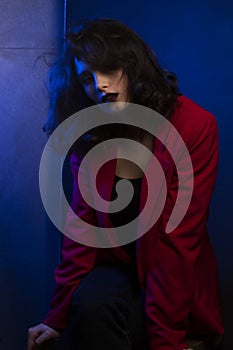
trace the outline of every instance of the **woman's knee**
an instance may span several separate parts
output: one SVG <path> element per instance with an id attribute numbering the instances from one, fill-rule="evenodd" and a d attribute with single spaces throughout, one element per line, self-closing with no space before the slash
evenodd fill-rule
<path id="1" fill-rule="evenodd" d="M 123 317 L 127 317 L 127 301 L 117 296 L 103 296 L 95 295 L 94 291 L 91 295 L 87 293 L 81 291 L 77 291 L 74 298 L 72 308 L 72 317 L 81 321 L 85 319 L 85 323 L 94 322 L 98 322 L 101 320 L 108 320 L 109 323 L 113 319 L 115 320 L 120 319 Z"/>

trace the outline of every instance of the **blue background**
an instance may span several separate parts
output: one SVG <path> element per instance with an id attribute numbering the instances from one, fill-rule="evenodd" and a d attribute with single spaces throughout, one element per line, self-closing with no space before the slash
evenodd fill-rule
<path id="1" fill-rule="evenodd" d="M 42 321 L 47 310 L 54 285 L 53 280 L 53 270 L 59 258 L 60 237 L 47 218 L 40 197 L 38 181 L 38 172 L 41 153 L 46 142 L 46 138 L 41 129 L 48 111 L 48 98 L 44 85 L 49 67 L 36 57 L 47 51 L 56 55 L 61 47 L 64 28 L 64 17 L 68 26 L 83 18 L 92 17 L 111 17 L 123 21 L 140 34 L 147 43 L 156 51 L 161 65 L 177 74 L 181 92 L 201 105 L 215 115 L 219 126 L 220 148 L 220 158 L 219 173 L 211 207 L 209 226 L 212 241 L 217 257 L 220 275 L 223 309 L 226 332 L 224 350 L 233 349 L 231 338 L 233 327 L 233 250 L 232 219 L 233 199 L 232 182 L 233 162 L 232 149 L 233 71 L 232 67 L 233 57 L 233 4 L 230 0 L 180 1 L 165 0 L 144 2 L 140 1 L 82 1 L 68 0 L 66 13 L 63 0 L 26 0 L 22 2 L 15 0 L 1 0 L 0 79 L 0 116 L 1 120 L 0 137 L 1 146 L 0 159 L 1 164 L 0 181 L 1 205 L 0 220 L 0 273 L 1 277 L 0 300 L 0 349 L 5 350 L 25 350 L 26 342 L 27 328 Z"/>
<path id="2" fill-rule="evenodd" d="M 176 73 L 178 78 L 180 91 L 187 96 L 215 115 L 219 126 L 220 154 L 219 172 L 216 186 L 211 205 L 211 211 L 208 225 L 213 246 L 217 257 L 219 268 L 224 320 L 226 331 L 224 349 L 233 349 L 233 342 L 231 335 L 233 328 L 233 235 L 232 223 L 233 199 L 232 181 L 233 163 L 233 147 L 231 143 L 233 127 L 232 113 L 233 109 L 233 89 L 232 85 L 233 79 L 233 2 L 228 0 L 218 1 L 214 0 L 178 1 L 171 1 L 167 0 L 161 1 L 120 1 L 112 3 L 108 1 L 84 1 L 81 7 L 73 0 L 68 1 L 67 22 L 68 27 L 73 25 L 77 19 L 84 19 L 90 17 L 109 17 L 121 20 L 141 35 L 144 40 L 154 49 L 162 66 Z"/>

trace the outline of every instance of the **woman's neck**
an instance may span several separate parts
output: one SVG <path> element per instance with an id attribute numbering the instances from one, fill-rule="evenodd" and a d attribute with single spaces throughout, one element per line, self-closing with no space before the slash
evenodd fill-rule
<path id="1" fill-rule="evenodd" d="M 132 134 L 127 137 L 140 143 L 149 149 L 150 152 L 146 153 L 142 148 L 137 148 L 135 151 L 135 146 L 129 142 L 126 150 L 124 144 L 119 144 L 118 148 L 118 152 L 116 169 L 116 173 L 119 177 L 130 178 L 128 179 L 143 177 L 144 173 L 143 169 L 145 169 L 147 165 L 150 160 L 153 153 L 154 139 L 153 135 L 146 132 L 141 132 L 136 134 Z"/>

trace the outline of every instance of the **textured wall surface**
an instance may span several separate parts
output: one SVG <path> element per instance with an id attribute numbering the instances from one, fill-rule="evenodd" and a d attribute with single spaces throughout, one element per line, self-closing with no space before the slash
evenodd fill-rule
<path id="1" fill-rule="evenodd" d="M 114 4 L 106 0 L 99 1 L 87 0 L 81 4 L 74 0 L 68 0 L 68 25 L 72 26 L 78 20 L 89 17 L 109 17 L 121 20 L 137 31 L 156 52 L 160 62 L 164 67 L 175 72 L 178 76 L 180 89 L 183 94 L 200 104 L 215 115 L 219 124 L 220 147 L 220 159 L 218 180 L 211 206 L 209 225 L 212 242 L 217 256 L 221 282 L 223 311 L 226 331 L 224 349 L 232 349 L 233 309 L 233 262 L 232 249 L 233 245 L 232 224 L 231 220 L 233 207 L 232 173 L 233 169 L 232 137 L 233 123 L 232 113 L 233 107 L 232 91 L 233 71 L 232 67 L 233 57 L 233 2 L 228 0 L 205 0 L 187 1 L 183 0 L 175 1 L 168 0 L 158 1 L 149 0 L 144 2 L 138 0 L 125 2 L 121 0 Z"/>
<path id="2" fill-rule="evenodd" d="M 56 54 L 62 39 L 63 25 L 63 1 L 59 0 L 10 0 L 1 0 L 0 64 L 0 116 L 1 120 L 0 137 L 1 146 L 0 159 L 1 168 L 0 175 L 1 210 L 0 217 L 0 274 L 1 278 L 0 299 L 0 350 L 26 350 L 27 327 L 41 321 L 48 307 L 49 301 L 53 286 L 52 272 L 58 256 L 58 235 L 51 228 L 41 202 L 38 183 L 38 171 L 41 154 L 46 138 L 41 129 L 47 113 L 48 99 L 44 84 L 47 75 L 48 67 L 42 60 L 36 59 L 45 52 Z"/>

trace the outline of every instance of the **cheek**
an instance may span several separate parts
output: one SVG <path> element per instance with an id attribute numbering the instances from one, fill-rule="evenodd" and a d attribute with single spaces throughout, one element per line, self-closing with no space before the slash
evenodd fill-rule
<path id="1" fill-rule="evenodd" d="M 95 97 L 95 95 L 94 88 L 91 86 L 88 86 L 84 87 L 84 90 L 86 94 L 90 99 L 94 101 Z"/>
<path id="2" fill-rule="evenodd" d="M 125 94 L 128 90 L 128 80 L 125 76 L 120 82 L 120 86 L 121 92 L 122 90 Z"/>

